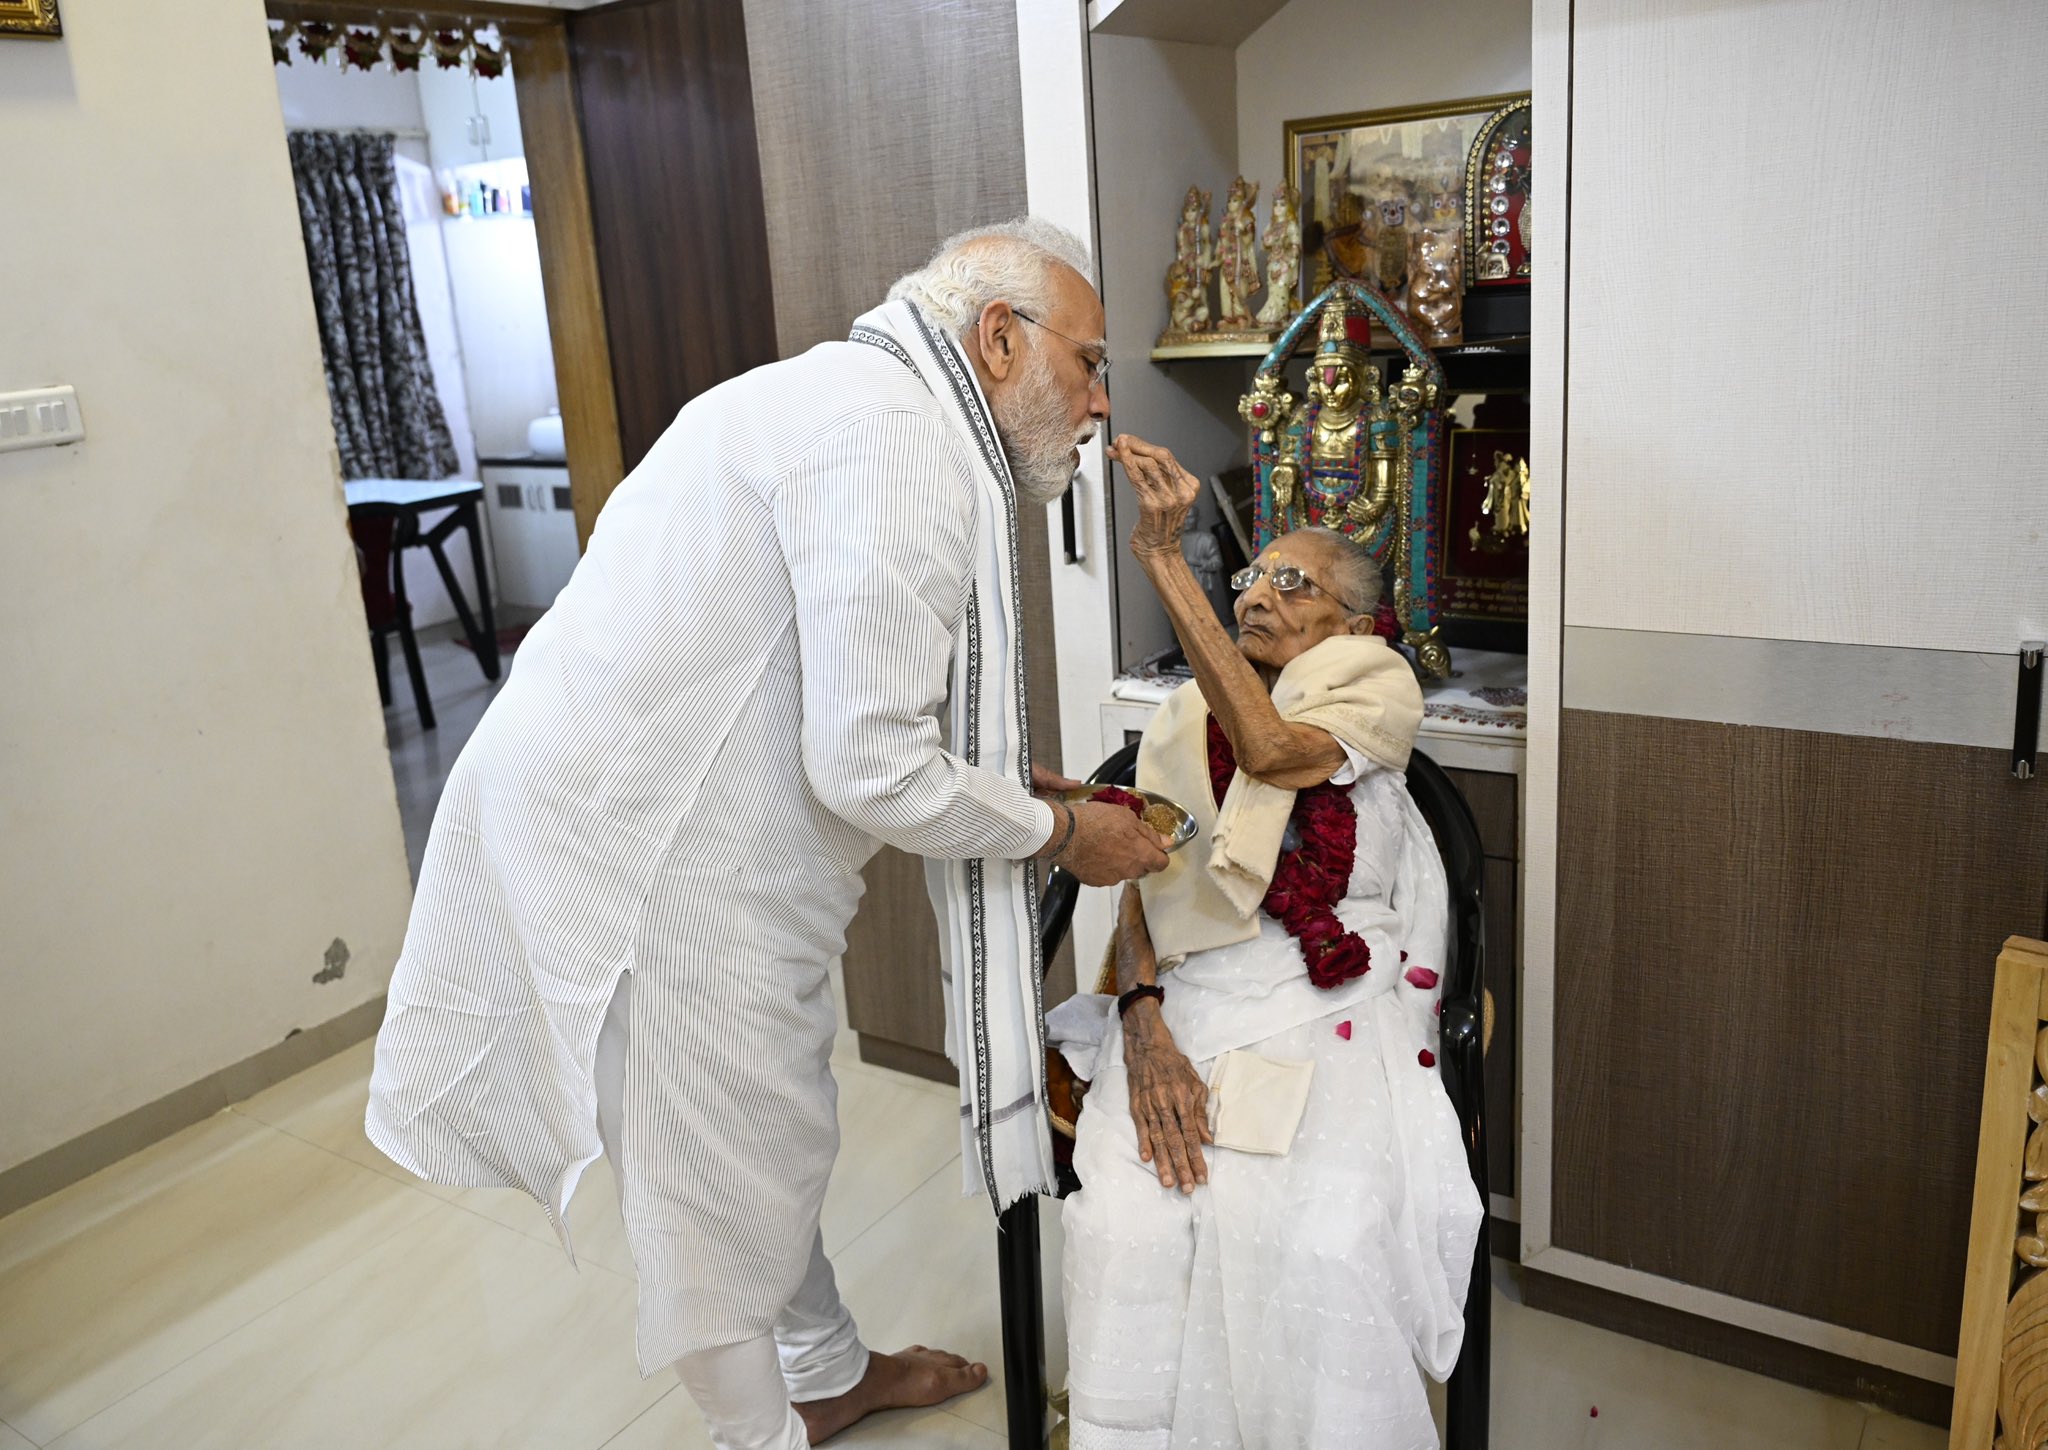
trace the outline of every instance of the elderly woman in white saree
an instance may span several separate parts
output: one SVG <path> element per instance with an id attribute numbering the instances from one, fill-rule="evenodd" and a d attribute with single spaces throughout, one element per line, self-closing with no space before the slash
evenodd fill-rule
<path id="1" fill-rule="evenodd" d="M 1443 1379 L 1457 1361 L 1480 1207 L 1434 1058 L 1448 922 L 1441 860 L 1402 779 L 1421 713 L 1420 689 L 1405 661 L 1372 632 L 1380 571 L 1349 539 L 1317 529 L 1280 536 L 1238 580 L 1240 640 L 1232 644 L 1179 552 L 1179 532 L 1199 484 L 1164 451 L 1126 436 L 1115 447 L 1144 510 L 1132 548 L 1166 604 L 1196 677 L 1163 707 L 1142 742 L 1138 782 L 1187 806 L 1202 829 L 1166 872 L 1124 892 L 1116 950 L 1118 997 L 1082 997 L 1053 1013 L 1053 1035 L 1090 1088 L 1073 1161 L 1084 1188 L 1065 1202 L 1065 1281 L 1072 1450 L 1323 1447 L 1417 1450 L 1438 1444 L 1420 1373 Z"/>

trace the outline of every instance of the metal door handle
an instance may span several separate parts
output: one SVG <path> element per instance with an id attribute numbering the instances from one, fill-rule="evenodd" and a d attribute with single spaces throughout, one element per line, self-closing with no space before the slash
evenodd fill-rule
<path id="1" fill-rule="evenodd" d="M 1075 495 L 1079 486 L 1078 476 L 1061 497 L 1061 524 L 1063 548 L 1067 563 L 1074 564 L 1082 562 L 1075 503 Z"/>
<path id="2" fill-rule="evenodd" d="M 2024 641 L 2020 647 L 2012 770 L 2015 777 L 2024 780 L 2035 776 L 2042 699 L 2044 651 L 2048 651 L 2048 641 Z"/>

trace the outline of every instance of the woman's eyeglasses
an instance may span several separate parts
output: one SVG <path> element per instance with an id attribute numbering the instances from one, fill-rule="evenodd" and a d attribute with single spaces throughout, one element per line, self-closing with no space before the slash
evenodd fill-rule
<path id="1" fill-rule="evenodd" d="M 1307 586 L 1317 587 L 1351 613 L 1350 606 L 1333 591 L 1315 581 L 1296 565 L 1284 564 L 1270 570 L 1259 564 L 1252 564 L 1232 575 L 1229 582 L 1234 590 L 1241 593 L 1251 588 L 1263 577 L 1269 578 L 1274 589 L 1283 594 L 1291 594 Z"/>

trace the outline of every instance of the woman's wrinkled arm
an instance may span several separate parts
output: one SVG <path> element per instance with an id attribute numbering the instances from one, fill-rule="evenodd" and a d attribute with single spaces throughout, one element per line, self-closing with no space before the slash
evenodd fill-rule
<path id="1" fill-rule="evenodd" d="M 1179 1048 L 1163 1019 L 1160 1002 L 1149 997 L 1136 1001 L 1122 1017 L 1125 1062 L 1132 1114 L 1141 1159 L 1152 1164 L 1163 1186 L 1189 1192 L 1208 1178 L 1201 1146 L 1213 1141 L 1208 1121 L 1208 1088 Z M 1116 934 L 1116 973 L 1118 994 L 1157 982 L 1157 959 L 1145 920 L 1142 898 L 1135 882 L 1124 886 Z"/>
<path id="2" fill-rule="evenodd" d="M 1131 541 L 1132 550 L 1165 607 L 1206 703 L 1229 737 L 1240 769 L 1255 779 L 1283 788 L 1300 789 L 1326 782 L 1347 762 L 1343 749 L 1327 731 L 1282 719 L 1263 681 L 1221 624 L 1179 548 L 1186 518 L 1199 491 L 1199 482 L 1165 450 L 1124 434 L 1113 449 L 1139 497 L 1142 515 Z"/>

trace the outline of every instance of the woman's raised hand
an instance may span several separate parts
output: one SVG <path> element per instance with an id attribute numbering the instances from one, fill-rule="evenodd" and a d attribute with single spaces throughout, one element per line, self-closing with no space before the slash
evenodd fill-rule
<path id="1" fill-rule="evenodd" d="M 1179 464 L 1170 451 L 1131 435 L 1119 435 L 1107 452 L 1111 458 L 1122 464 L 1140 503 L 1140 518 L 1131 538 L 1132 553 L 1142 561 L 1149 555 L 1180 556 L 1180 538 L 1190 511 L 1201 489 L 1198 479 Z"/>

